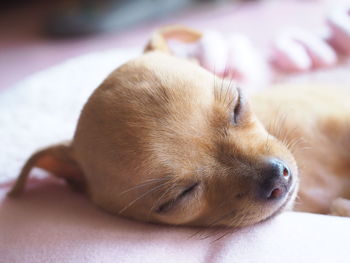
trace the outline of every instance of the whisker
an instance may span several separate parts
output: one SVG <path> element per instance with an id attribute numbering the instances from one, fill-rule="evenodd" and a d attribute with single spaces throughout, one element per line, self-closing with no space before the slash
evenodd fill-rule
<path id="1" fill-rule="evenodd" d="M 159 185 L 147 191 L 132 201 L 127 205 L 121 209 L 118 213 L 120 214 L 122 213 L 134 204 L 139 200 L 152 193 L 169 183 L 170 182 L 166 182 L 164 183 Z"/>
<path id="2" fill-rule="evenodd" d="M 228 225 L 233 225 L 234 222 L 235 224 L 236 225 L 241 225 L 243 221 L 243 220 L 247 220 L 251 219 L 251 216 L 246 216 L 246 213 L 242 213 L 237 217 L 238 216 L 233 217 L 231 221 Z M 226 230 L 225 233 L 224 233 L 217 238 L 211 241 L 211 243 L 217 242 L 218 241 L 230 234 L 231 234 L 239 229 L 239 228 L 231 226 L 228 226 L 223 229 Z"/>
<path id="3" fill-rule="evenodd" d="M 209 230 L 207 228 L 213 227 L 216 224 L 220 222 L 229 216 L 236 212 L 236 210 L 233 210 L 228 213 L 224 214 L 224 215 L 217 218 L 213 220 L 208 224 L 204 227 L 206 228 L 201 229 L 193 234 L 193 235 L 190 236 L 191 238 L 199 234 L 205 230 Z M 205 239 L 211 236 L 209 235 L 203 238 L 201 236 L 201 239 Z M 211 230 L 213 230 L 212 228 Z"/>
<path id="4" fill-rule="evenodd" d="M 131 187 L 123 191 L 119 194 L 120 196 L 125 194 L 133 190 L 135 190 L 139 188 L 141 188 L 145 186 L 149 186 L 148 185 L 156 183 L 160 181 L 166 180 L 169 178 L 152 178 L 154 179 L 150 179 L 146 180 L 139 184 Z"/>
<path id="5" fill-rule="evenodd" d="M 303 139 L 305 138 L 293 138 L 295 139 L 291 139 L 288 143 L 287 141 L 286 146 L 291 152 L 294 152 L 296 150 L 296 146 L 297 146 L 303 143 L 305 143 L 307 142 Z M 297 148 L 303 150 L 307 149 L 310 149 L 311 147 L 306 145 L 305 146 L 301 146 Z"/>
<path id="6" fill-rule="evenodd" d="M 223 92 L 224 86 L 224 78 L 222 75 L 221 80 L 221 89 Z M 226 66 L 227 66 L 226 64 L 224 71 L 224 76 L 225 74 L 227 69 Z M 221 96 L 220 100 L 221 102 L 223 98 Z"/>
<path id="7" fill-rule="evenodd" d="M 176 188 L 176 185 L 173 185 L 173 186 L 169 188 L 165 191 L 164 192 L 158 199 L 156 202 L 154 202 L 149 212 L 149 216 L 150 215 L 152 211 L 153 211 L 156 206 L 160 204 L 160 202 L 163 198 L 165 196 Z"/>
<path id="8" fill-rule="evenodd" d="M 222 103 L 224 103 L 226 108 L 229 109 L 229 107 L 228 107 L 231 103 L 231 97 L 233 100 L 232 96 L 229 96 L 229 92 L 231 89 L 232 79 L 231 77 L 230 81 L 226 87 L 226 92 L 224 98 L 224 102 Z M 228 99 L 228 103 L 227 101 Z"/>
<path id="9" fill-rule="evenodd" d="M 284 137 L 285 133 L 286 132 L 282 133 L 282 131 L 284 127 L 284 124 L 286 120 L 287 116 L 288 113 L 286 112 L 280 113 L 281 109 L 279 109 L 276 114 L 276 116 L 272 122 L 267 126 L 267 130 L 276 137 L 280 139 L 281 141 L 282 134 Z"/>
<path id="10" fill-rule="evenodd" d="M 270 147 L 269 140 L 270 134 L 268 133 L 266 138 L 265 149 L 266 152 L 269 153 L 271 148 Z"/>
<path id="11" fill-rule="evenodd" d="M 216 242 L 220 240 L 228 235 L 233 233 L 233 232 L 237 230 L 234 228 L 228 227 L 226 232 L 219 237 L 212 241 L 210 242 L 212 243 Z"/>
<path id="12" fill-rule="evenodd" d="M 229 95 L 229 99 L 228 102 L 226 106 L 229 110 L 230 109 L 232 105 L 234 100 L 233 96 L 230 97 Z M 234 85 L 233 79 L 234 81 L 233 77 L 230 77 L 230 82 L 228 84 L 228 89 L 231 90 L 233 83 Z"/>

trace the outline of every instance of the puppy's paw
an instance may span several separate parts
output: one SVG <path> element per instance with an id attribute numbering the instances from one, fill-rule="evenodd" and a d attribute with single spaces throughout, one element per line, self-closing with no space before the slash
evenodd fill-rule
<path id="1" fill-rule="evenodd" d="M 333 215 L 339 216 L 350 217 L 350 200 L 342 198 L 338 198 L 334 200 L 333 201 L 330 207 L 330 213 Z"/>

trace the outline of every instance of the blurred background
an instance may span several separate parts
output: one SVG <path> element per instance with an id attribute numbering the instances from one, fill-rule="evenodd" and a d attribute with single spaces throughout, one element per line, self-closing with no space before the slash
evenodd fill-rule
<path id="1" fill-rule="evenodd" d="M 66 0 L 2 0 L 0 6 L 0 89 L 4 89 L 34 72 L 43 69 L 72 57 L 92 52 L 121 47 L 143 46 L 154 29 L 162 25 L 175 24 L 184 24 L 201 30 L 206 29 L 214 29 L 224 33 L 241 32 L 247 35 L 261 48 L 265 48 L 274 36 L 286 26 L 297 26 L 307 29 L 318 30 L 324 23 L 324 13 L 328 4 L 337 1 L 327 0 L 202 0 Z"/>

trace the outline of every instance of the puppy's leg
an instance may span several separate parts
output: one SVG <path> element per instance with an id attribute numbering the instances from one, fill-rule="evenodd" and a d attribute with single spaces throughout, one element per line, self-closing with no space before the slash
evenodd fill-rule
<path id="1" fill-rule="evenodd" d="M 339 216 L 350 217 L 350 200 L 342 198 L 336 198 L 332 203 L 330 209 L 331 214 L 334 215 Z"/>
<path id="2" fill-rule="evenodd" d="M 63 143 L 51 146 L 50 146 L 34 153 L 27 161 L 23 167 L 17 180 L 11 191 L 7 194 L 12 197 L 18 196 L 22 192 L 28 177 L 32 168 L 36 167 L 41 168 L 48 171 L 57 176 L 63 178 L 71 185 L 78 190 L 84 190 L 84 185 L 83 174 L 77 163 L 75 161 L 71 153 L 71 146 L 67 143 Z"/>

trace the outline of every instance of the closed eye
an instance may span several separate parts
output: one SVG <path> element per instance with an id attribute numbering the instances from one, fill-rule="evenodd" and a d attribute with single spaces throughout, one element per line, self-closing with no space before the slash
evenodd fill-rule
<path id="1" fill-rule="evenodd" d="M 242 100 L 241 91 L 238 87 L 237 92 L 238 90 L 238 97 L 237 97 L 235 105 L 233 110 L 232 117 L 232 121 L 234 125 L 237 125 L 239 121 L 239 119 L 242 109 Z"/>
<path id="2" fill-rule="evenodd" d="M 197 187 L 200 184 L 198 183 L 193 183 L 186 188 L 176 197 L 160 205 L 155 211 L 158 213 L 165 213 L 169 211 L 181 201 L 185 197 L 189 195 L 194 192 L 194 191 Z"/>

